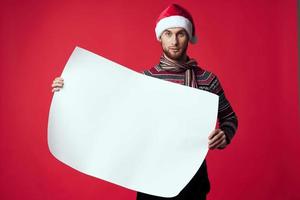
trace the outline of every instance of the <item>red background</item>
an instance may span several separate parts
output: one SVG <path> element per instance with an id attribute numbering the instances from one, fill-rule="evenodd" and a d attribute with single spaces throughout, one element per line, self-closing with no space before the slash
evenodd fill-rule
<path id="1" fill-rule="evenodd" d="M 161 52 L 159 44 L 155 38 L 154 29 L 156 17 L 171 1 L 114 1 L 31 1 L 1 0 L 0 11 L 1 22 L 0 37 L 0 82 L 1 89 L 0 146 L 1 157 L 0 168 L 0 199 L 135 199 L 135 192 L 120 187 L 77 172 L 58 161 L 50 154 L 47 144 L 47 120 L 52 95 L 50 86 L 54 77 L 59 76 L 70 54 L 76 45 L 87 49 L 138 71 L 149 68 L 158 62 Z M 291 200 L 300 199 L 299 189 L 300 181 L 300 134 L 299 127 L 297 33 L 297 2 L 293 0 L 254 0 L 250 1 L 234 0 L 222 0 L 208 1 L 186 0 L 177 2 L 188 9 L 193 15 L 199 40 L 198 44 L 190 46 L 189 55 L 197 59 L 202 67 L 214 72 L 219 76 L 228 97 L 239 118 L 239 129 L 232 143 L 226 150 L 209 152 L 208 165 L 212 188 L 208 199 L 237 200 L 264 200 L 268 199 L 281 200 Z"/>

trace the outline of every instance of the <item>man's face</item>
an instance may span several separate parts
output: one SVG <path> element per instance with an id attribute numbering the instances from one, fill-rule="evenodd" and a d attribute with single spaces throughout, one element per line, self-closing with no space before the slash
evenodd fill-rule
<path id="1" fill-rule="evenodd" d="M 177 61 L 182 61 L 186 56 L 187 46 L 188 48 L 189 37 L 186 31 L 182 28 L 169 28 L 164 31 L 161 36 L 160 40 L 163 51 L 166 56 L 170 59 Z"/>

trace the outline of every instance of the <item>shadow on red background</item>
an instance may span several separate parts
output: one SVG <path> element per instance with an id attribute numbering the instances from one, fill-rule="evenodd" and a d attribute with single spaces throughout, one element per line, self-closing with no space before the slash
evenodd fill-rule
<path id="1" fill-rule="evenodd" d="M 47 118 L 52 95 L 50 86 L 54 77 L 59 76 L 70 54 L 76 45 L 80 46 L 138 71 L 149 68 L 158 62 L 160 55 L 160 45 L 155 39 L 154 29 L 156 17 L 171 1 L 118 1 L 25 1 L 8 0 L 0 2 L 0 58 L 1 108 L 0 126 L 1 130 L 0 149 L 1 153 L 0 174 L 1 180 L 0 199 L 135 199 L 134 192 L 82 174 L 60 163 L 50 154 L 47 144 Z M 300 199 L 299 189 L 300 181 L 300 139 L 298 93 L 297 20 L 297 1 L 289 0 L 244 1 L 236 0 L 225 1 L 219 0 L 213 2 L 190 0 L 177 2 L 188 9 L 194 16 L 199 43 L 190 47 L 189 55 L 197 59 L 202 67 L 214 72 L 219 76 L 227 95 L 239 117 L 239 129 L 232 143 L 226 150 L 209 152 L 208 165 L 212 188 L 209 199 L 235 200 L 246 199 L 267 200 L 291 200 Z"/>

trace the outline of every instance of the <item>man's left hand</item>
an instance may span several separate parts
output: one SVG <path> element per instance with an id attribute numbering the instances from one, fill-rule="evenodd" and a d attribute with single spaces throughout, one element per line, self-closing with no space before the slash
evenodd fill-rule
<path id="1" fill-rule="evenodd" d="M 225 148 L 227 144 L 225 132 L 220 129 L 215 129 L 215 130 L 211 132 L 208 138 L 209 139 L 208 143 L 209 149 L 223 149 Z"/>

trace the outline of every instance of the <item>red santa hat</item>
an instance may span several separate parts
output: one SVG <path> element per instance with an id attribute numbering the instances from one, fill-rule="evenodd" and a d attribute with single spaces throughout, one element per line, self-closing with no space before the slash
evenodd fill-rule
<path id="1" fill-rule="evenodd" d="M 192 17 L 188 11 L 182 7 L 176 4 L 172 4 L 166 8 L 159 16 L 156 22 L 155 32 L 158 40 L 165 29 L 171 28 L 180 27 L 185 29 L 189 36 L 189 39 L 191 43 L 195 43 L 197 42 L 197 38 L 195 34 L 195 28 L 194 23 Z"/>

